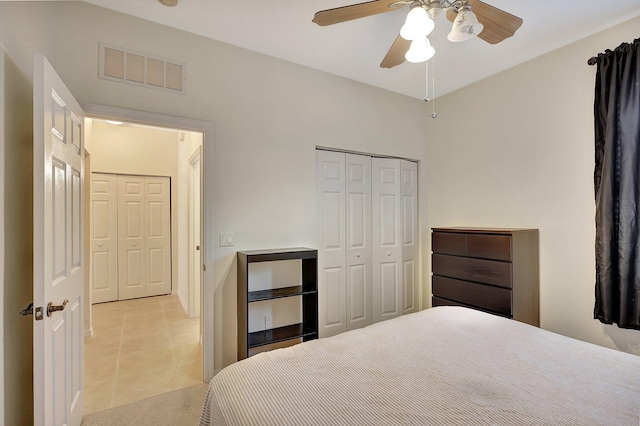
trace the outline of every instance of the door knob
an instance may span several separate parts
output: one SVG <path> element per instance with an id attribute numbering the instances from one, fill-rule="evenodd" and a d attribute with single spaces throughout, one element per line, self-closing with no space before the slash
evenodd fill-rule
<path id="1" fill-rule="evenodd" d="M 386 253 L 387 256 L 390 256 L 391 254 L 390 250 L 389 252 L 388 250 Z"/>
<path id="2" fill-rule="evenodd" d="M 100 242 L 96 245 L 98 245 L 98 247 L 102 247 L 103 243 Z"/>
<path id="3" fill-rule="evenodd" d="M 132 245 L 135 246 L 138 244 L 135 242 L 134 241 Z"/>
<path id="4" fill-rule="evenodd" d="M 42 307 L 35 307 L 34 309 L 33 303 L 30 303 L 27 307 L 19 312 L 20 314 L 24 316 L 35 315 L 35 319 L 38 320 L 42 320 L 43 318 L 43 311 Z"/>
<path id="5" fill-rule="evenodd" d="M 356 257 L 359 258 L 360 258 L 360 253 L 356 253 Z"/>
<path id="6" fill-rule="evenodd" d="M 49 317 L 51 316 L 53 312 L 59 311 L 63 311 L 65 308 L 68 301 L 69 300 L 65 299 L 62 305 L 55 305 L 51 302 L 48 303 L 47 308 L 47 316 Z"/>

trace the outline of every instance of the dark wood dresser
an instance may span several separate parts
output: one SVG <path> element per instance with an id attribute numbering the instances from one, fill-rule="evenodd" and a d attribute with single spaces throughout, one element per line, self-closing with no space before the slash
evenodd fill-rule
<path id="1" fill-rule="evenodd" d="M 469 307 L 510 318 L 539 327 L 539 274 L 538 229 L 515 229 L 459 228 L 432 228 L 432 306 L 452 305 Z"/>

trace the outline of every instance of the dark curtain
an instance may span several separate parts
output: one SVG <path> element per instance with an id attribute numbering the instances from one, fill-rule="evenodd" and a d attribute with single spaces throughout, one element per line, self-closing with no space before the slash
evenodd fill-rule
<path id="1" fill-rule="evenodd" d="M 594 112 L 595 116 L 595 164 L 594 179 L 596 210 L 596 277 L 594 317 L 604 323 L 615 324 L 623 328 L 640 329 L 640 125 L 640 38 L 631 43 L 624 43 L 613 51 L 607 51 L 597 56 Z"/>

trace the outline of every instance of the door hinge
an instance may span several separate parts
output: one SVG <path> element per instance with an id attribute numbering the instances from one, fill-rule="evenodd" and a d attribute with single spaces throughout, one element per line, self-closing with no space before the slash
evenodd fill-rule
<path id="1" fill-rule="evenodd" d="M 33 303 L 30 303 L 27 307 L 19 312 L 22 316 L 34 315 L 34 310 Z M 36 307 L 35 310 L 35 319 L 36 321 L 44 319 L 43 318 L 43 308 L 41 307 Z"/>

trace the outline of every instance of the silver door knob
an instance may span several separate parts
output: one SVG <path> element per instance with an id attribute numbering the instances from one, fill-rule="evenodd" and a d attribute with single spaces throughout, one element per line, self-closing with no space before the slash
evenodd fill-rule
<path id="1" fill-rule="evenodd" d="M 62 305 L 55 305 L 51 302 L 48 303 L 47 308 L 47 316 L 49 317 L 51 316 L 53 312 L 59 311 L 63 311 L 65 308 L 68 301 L 69 300 L 65 299 Z"/>
<path id="2" fill-rule="evenodd" d="M 390 253 L 392 252 L 388 251 L 386 252 L 387 256 L 390 256 L 392 254 Z"/>
<path id="3" fill-rule="evenodd" d="M 360 258 L 360 253 L 356 253 L 356 257 L 359 258 Z"/>

